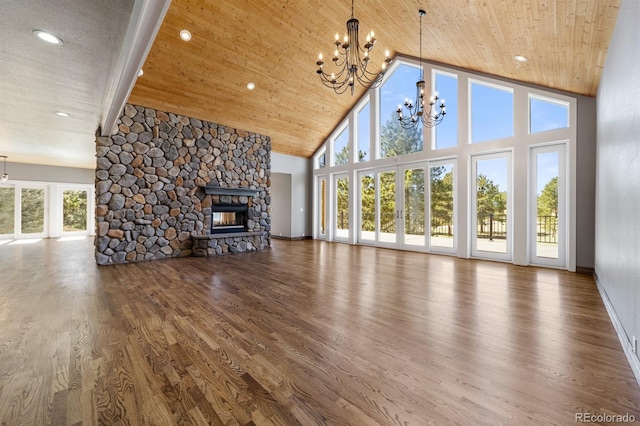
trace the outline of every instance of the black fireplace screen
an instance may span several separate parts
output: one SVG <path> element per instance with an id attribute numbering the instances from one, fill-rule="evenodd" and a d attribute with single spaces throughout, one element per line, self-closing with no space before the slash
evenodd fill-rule
<path id="1" fill-rule="evenodd" d="M 246 230 L 247 220 L 247 205 L 241 204 L 212 204 L 211 231 L 213 233 L 230 232 L 242 232 Z"/>

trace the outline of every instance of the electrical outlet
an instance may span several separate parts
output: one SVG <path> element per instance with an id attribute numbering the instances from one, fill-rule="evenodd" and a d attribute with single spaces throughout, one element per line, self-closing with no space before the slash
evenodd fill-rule
<path id="1" fill-rule="evenodd" d="M 636 337 L 637 336 L 633 336 L 632 349 L 634 354 L 638 355 L 638 341 Z"/>
<path id="2" fill-rule="evenodd" d="M 304 231 L 302 234 L 303 238 L 305 235 Z"/>

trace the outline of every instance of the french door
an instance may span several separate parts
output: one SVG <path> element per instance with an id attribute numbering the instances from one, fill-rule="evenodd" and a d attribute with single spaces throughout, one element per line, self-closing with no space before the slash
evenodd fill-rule
<path id="1" fill-rule="evenodd" d="M 16 205 L 16 229 L 15 238 L 44 238 L 48 236 L 48 199 L 47 188 L 44 186 L 17 186 L 19 199 Z"/>
<path id="2" fill-rule="evenodd" d="M 395 248 L 404 248 L 414 250 L 426 250 L 426 218 L 425 214 L 426 174 L 426 164 L 417 164 L 400 167 L 382 168 L 358 172 L 358 189 L 359 225 L 357 237 L 359 243 Z"/>
<path id="3" fill-rule="evenodd" d="M 326 176 L 317 176 L 316 195 L 316 203 L 317 225 L 316 234 L 318 239 L 326 239 L 327 227 L 327 221 L 326 214 L 327 210 L 326 206 L 327 186 Z"/>
<path id="4" fill-rule="evenodd" d="M 472 156 L 471 188 L 473 188 L 471 204 L 472 208 L 471 227 L 471 253 L 473 257 L 502 260 L 508 261 L 512 259 L 512 228 L 511 185 L 512 178 L 511 151 L 498 153 Z"/>
<path id="5" fill-rule="evenodd" d="M 530 263 L 535 264 L 560 267 L 566 267 L 566 167 L 565 144 L 551 145 L 531 148 L 530 163 L 530 192 L 531 196 L 530 203 Z"/>

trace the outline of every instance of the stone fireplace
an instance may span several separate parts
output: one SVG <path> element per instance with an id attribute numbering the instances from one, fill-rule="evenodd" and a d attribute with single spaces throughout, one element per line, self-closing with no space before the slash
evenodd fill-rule
<path id="1" fill-rule="evenodd" d="M 96 260 L 99 265 L 185 256 L 205 256 L 259 250 L 270 246 L 270 159 L 271 143 L 269 137 L 194 118 L 127 104 L 118 122 L 118 131 L 113 136 L 96 138 Z"/>

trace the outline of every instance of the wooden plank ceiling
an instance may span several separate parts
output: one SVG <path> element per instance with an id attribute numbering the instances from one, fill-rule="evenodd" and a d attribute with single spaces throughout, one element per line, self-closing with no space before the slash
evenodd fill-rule
<path id="1" fill-rule="evenodd" d="M 138 79 L 129 102 L 191 116 L 271 136 L 274 152 L 310 157 L 365 91 L 360 87 L 354 95 L 336 95 L 319 82 L 315 62 L 320 51 L 327 59 L 332 55 L 334 34 L 344 35 L 351 8 L 349 0 L 174 0 L 144 66 L 144 75 Z M 621 0 L 355 0 L 355 17 L 360 20 L 361 34 L 374 30 L 378 41 L 372 55 L 372 64 L 377 72 L 386 48 L 394 55 L 418 56 L 419 8 L 425 8 L 428 14 L 423 18 L 423 55 L 425 59 L 589 96 L 595 96 Z M 194 36 L 186 43 L 178 37 L 181 29 L 188 29 Z M 524 64 L 513 60 L 518 53 L 530 60 Z M 255 91 L 246 90 L 249 81 L 256 83 Z"/>

